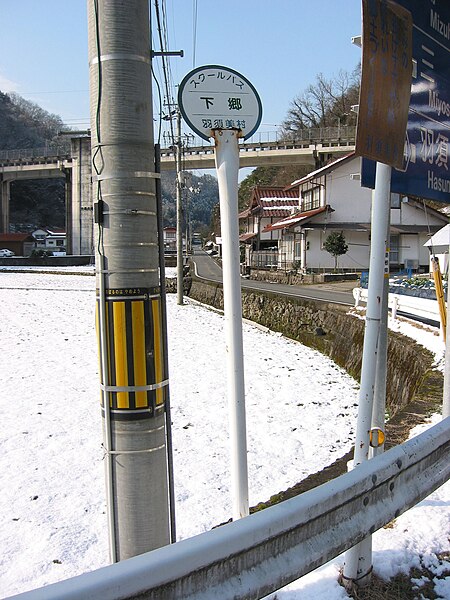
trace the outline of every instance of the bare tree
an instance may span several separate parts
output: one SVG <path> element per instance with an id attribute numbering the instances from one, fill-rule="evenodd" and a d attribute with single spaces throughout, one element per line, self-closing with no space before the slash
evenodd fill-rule
<path id="1" fill-rule="evenodd" d="M 310 128 L 344 125 L 354 125 L 356 121 L 356 115 L 351 112 L 351 106 L 358 103 L 359 91 L 359 78 L 360 68 L 359 66 L 351 73 L 341 70 L 335 77 L 328 79 L 321 73 L 317 75 L 315 83 L 308 86 L 304 92 L 292 100 L 286 117 L 282 125 L 282 135 L 290 136 L 300 130 Z"/>
<path id="2" fill-rule="evenodd" d="M 64 126 L 62 119 L 58 115 L 50 113 L 42 108 L 37 104 L 25 99 L 17 93 L 10 93 L 9 96 L 14 107 L 15 116 L 18 121 L 22 123 L 24 127 L 34 131 L 40 138 L 49 140 L 56 136 Z"/>

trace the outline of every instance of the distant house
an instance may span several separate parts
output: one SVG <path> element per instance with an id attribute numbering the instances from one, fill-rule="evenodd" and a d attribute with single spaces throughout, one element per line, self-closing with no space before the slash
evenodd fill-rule
<path id="1" fill-rule="evenodd" d="M 222 237 L 217 235 L 212 234 L 212 238 L 206 242 L 204 246 L 204 249 L 206 253 L 212 256 L 216 256 L 221 257 L 222 255 Z"/>
<path id="2" fill-rule="evenodd" d="M 240 228 L 242 232 L 239 238 L 241 243 L 245 244 L 245 264 L 254 267 L 264 267 L 276 265 L 278 260 L 280 234 L 279 230 L 267 230 L 268 227 L 278 221 L 283 217 L 287 217 L 298 211 L 298 194 L 296 190 L 286 190 L 282 187 L 266 186 L 254 186 L 248 208 L 239 215 Z"/>
<path id="3" fill-rule="evenodd" d="M 48 233 L 46 229 L 38 229 L 34 231 L 33 231 L 32 235 L 35 241 L 35 247 L 40 248 L 45 248 L 45 240 L 46 238 Z"/>
<path id="4" fill-rule="evenodd" d="M 66 234 L 65 230 L 53 228 L 47 228 L 43 229 L 38 229 L 33 232 L 32 235 L 35 241 L 35 248 L 61 252 L 65 252 L 66 248 Z"/>
<path id="5" fill-rule="evenodd" d="M 25 233 L 2 233 L 0 236 L 0 248 L 5 248 L 10 250 L 18 256 L 29 256 L 32 252 L 34 248 L 35 241 L 31 234 Z"/>
<path id="6" fill-rule="evenodd" d="M 262 235 L 275 234 L 279 235 L 277 259 L 277 268 L 321 271 L 334 269 L 334 257 L 324 249 L 324 243 L 329 234 L 334 231 L 342 232 L 348 245 L 348 253 L 339 257 L 338 268 L 360 271 L 369 267 L 372 190 L 360 186 L 361 159 L 352 153 L 315 171 L 286 187 L 284 191 L 295 194 L 297 198 L 297 208 L 293 213 L 263 227 Z M 448 223 L 448 217 L 434 209 L 425 206 L 421 200 L 391 193 L 390 262 L 391 271 L 407 268 L 428 271 L 428 251 L 422 246 L 430 236 Z M 254 233 L 249 227 L 248 233 Z"/>

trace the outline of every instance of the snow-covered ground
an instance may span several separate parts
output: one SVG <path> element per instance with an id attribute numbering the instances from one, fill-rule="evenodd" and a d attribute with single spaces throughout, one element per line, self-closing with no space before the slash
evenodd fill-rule
<path id="1" fill-rule="evenodd" d="M 108 564 L 107 531 L 105 511 L 103 459 L 98 374 L 97 344 L 94 328 L 94 278 L 90 276 L 1 272 L 0 279 L 1 382 L 0 483 L 0 593 L 2 597 L 54 582 Z M 271 332 L 244 325 L 250 502 L 252 506 L 324 467 L 352 447 L 359 387 L 351 377 L 319 353 Z M 231 517 L 228 429 L 224 364 L 223 317 L 192 302 L 180 307 L 173 296 L 168 296 L 170 385 L 173 427 L 177 531 L 180 539 L 205 531 Z M 374 536 L 374 569 L 384 578 L 424 563 L 434 574 L 442 571 L 435 554 L 449 550 L 450 484 L 446 484 L 430 497 Z M 333 600 L 349 597 L 337 583 L 337 573 L 343 559 L 338 559 L 276 593 L 278 599 L 307 598 Z M 408 334 L 436 352 L 436 360 L 442 363 L 443 345 L 436 331 L 411 326 Z M 441 598 L 450 598 L 450 581 L 441 579 L 434 588 Z"/>

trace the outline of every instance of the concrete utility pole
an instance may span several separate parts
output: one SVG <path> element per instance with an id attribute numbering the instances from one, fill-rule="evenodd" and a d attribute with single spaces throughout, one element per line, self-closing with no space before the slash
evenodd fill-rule
<path id="1" fill-rule="evenodd" d="M 166 430 L 164 412 L 168 384 L 164 356 L 159 278 L 156 202 L 152 110 L 150 41 L 148 0 L 88 0 L 88 20 L 92 145 L 93 189 L 96 229 L 97 317 L 101 365 L 101 380 L 110 546 L 112 561 L 122 560 L 168 544 L 170 540 L 167 473 Z"/>

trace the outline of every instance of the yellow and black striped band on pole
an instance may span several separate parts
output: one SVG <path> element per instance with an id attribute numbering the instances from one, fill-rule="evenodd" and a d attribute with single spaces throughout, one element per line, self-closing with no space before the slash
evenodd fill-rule
<path id="1" fill-rule="evenodd" d="M 132 288 L 134 289 L 106 290 L 105 299 L 106 336 L 107 358 L 106 362 L 108 371 L 106 386 L 100 369 L 101 389 L 107 394 L 102 394 L 102 410 L 104 397 L 109 398 L 109 410 L 112 418 L 138 419 L 153 416 L 164 408 L 168 383 L 164 367 L 164 347 L 162 327 L 161 301 L 159 289 Z M 96 322 L 99 347 L 99 358 L 101 350 L 99 319 L 99 298 L 97 298 Z"/>

